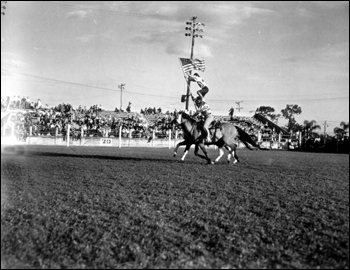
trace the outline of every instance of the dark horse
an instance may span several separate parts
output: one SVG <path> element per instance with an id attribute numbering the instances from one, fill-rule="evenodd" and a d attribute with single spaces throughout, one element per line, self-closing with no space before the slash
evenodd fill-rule
<path id="1" fill-rule="evenodd" d="M 184 140 L 176 145 L 174 152 L 174 157 L 177 156 L 177 151 L 179 147 L 185 145 L 185 150 L 183 155 L 181 158 L 182 162 L 184 160 L 192 144 L 195 144 L 195 155 L 201 158 L 206 159 L 209 164 L 213 164 L 206 151 L 202 136 L 202 128 L 200 124 L 189 115 L 183 111 L 182 111 L 175 115 L 174 123 L 180 125 L 183 131 Z M 198 153 L 200 147 L 204 155 Z"/>
<path id="2" fill-rule="evenodd" d="M 177 155 L 177 151 L 180 146 L 184 145 L 186 146 L 184 154 L 180 160 L 184 160 L 192 144 L 195 144 L 195 155 L 205 159 L 210 163 L 212 162 L 208 155 L 204 145 L 216 145 L 219 150 L 219 155 L 214 162 L 218 162 L 224 153 L 223 147 L 229 151 L 227 162 L 230 162 L 231 156 L 233 157 L 233 163 L 240 161 L 236 153 L 239 140 L 250 150 L 266 150 L 265 148 L 261 148 L 250 136 L 250 135 L 240 128 L 230 123 L 216 123 L 210 130 L 212 131 L 213 139 L 212 143 L 203 143 L 202 130 L 202 125 L 185 112 L 183 111 L 176 116 L 175 121 L 182 126 L 184 134 L 184 140 L 176 145 L 174 152 L 174 157 Z M 200 147 L 205 155 L 204 156 L 197 153 Z"/>

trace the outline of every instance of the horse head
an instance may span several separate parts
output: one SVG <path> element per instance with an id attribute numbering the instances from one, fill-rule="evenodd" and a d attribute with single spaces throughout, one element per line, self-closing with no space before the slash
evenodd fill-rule
<path id="1" fill-rule="evenodd" d="M 181 110 L 177 112 L 174 116 L 174 118 L 172 122 L 178 125 L 180 125 L 188 119 L 190 118 L 188 111 L 184 110 Z"/>

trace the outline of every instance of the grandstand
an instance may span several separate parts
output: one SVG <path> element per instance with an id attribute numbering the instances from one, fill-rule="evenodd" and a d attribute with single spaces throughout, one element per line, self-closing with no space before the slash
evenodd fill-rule
<path id="1" fill-rule="evenodd" d="M 80 105 L 76 110 L 69 104 L 62 103 L 55 107 L 49 108 L 38 107 L 37 104 L 33 104 L 5 101 L 2 99 L 2 114 L 1 137 L 10 136 L 19 140 L 26 140 L 27 137 L 44 136 L 60 137 L 83 138 L 95 137 L 106 138 L 142 138 L 153 139 L 176 138 L 183 135 L 181 128 L 172 126 L 173 116 L 177 111 L 162 113 L 161 108 L 147 108 L 139 113 L 133 112 L 104 110 L 97 105 L 93 105 L 88 110 L 84 105 L 84 110 Z M 234 116 L 222 115 L 214 115 L 215 121 L 229 122 L 240 127 L 244 130 L 254 139 L 262 143 L 266 143 L 270 145 L 270 141 L 277 141 L 274 132 L 287 136 L 289 134 L 285 130 L 266 118 L 260 115 L 253 115 L 240 112 L 236 112 Z M 271 139 L 274 135 L 275 139 Z"/>
<path id="2" fill-rule="evenodd" d="M 278 134 L 289 135 L 289 132 L 287 131 L 283 128 L 274 123 L 273 122 L 262 115 L 260 114 L 255 114 L 253 117 L 259 121 L 259 122 L 264 123 L 272 130 L 274 129 Z"/>

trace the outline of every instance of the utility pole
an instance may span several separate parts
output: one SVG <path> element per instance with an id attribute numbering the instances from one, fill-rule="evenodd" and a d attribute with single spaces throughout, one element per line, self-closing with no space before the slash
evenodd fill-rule
<path id="1" fill-rule="evenodd" d="M 324 144 L 326 144 L 326 127 L 328 126 L 326 120 L 323 125 L 324 127 Z"/>
<path id="2" fill-rule="evenodd" d="M 202 23 L 198 22 L 196 24 L 196 21 L 197 17 L 195 16 L 191 18 L 192 22 L 186 22 L 186 25 L 190 25 L 190 27 L 187 27 L 184 29 L 190 31 L 190 33 L 185 33 L 185 36 L 192 36 L 192 41 L 191 50 L 190 59 L 193 60 L 194 38 L 197 37 L 203 38 L 203 36 L 196 33 L 197 32 L 204 32 L 203 29 L 199 29 L 199 26 L 206 26 Z M 190 80 L 187 85 L 186 104 L 186 105 L 185 109 L 188 110 L 189 101 L 190 91 L 190 82 L 191 84 Z M 191 74 L 191 71 L 189 71 L 189 74 Z"/>
<path id="3" fill-rule="evenodd" d="M 120 102 L 120 110 L 122 110 L 122 95 L 123 89 L 125 85 L 126 84 L 120 84 L 122 85 L 118 85 L 118 87 L 121 91 Z"/>
<path id="4" fill-rule="evenodd" d="M 243 107 L 240 107 L 240 103 L 244 102 L 242 101 L 237 101 L 239 102 L 234 102 L 239 106 L 235 109 L 238 109 L 239 113 L 242 108 L 243 110 Z"/>

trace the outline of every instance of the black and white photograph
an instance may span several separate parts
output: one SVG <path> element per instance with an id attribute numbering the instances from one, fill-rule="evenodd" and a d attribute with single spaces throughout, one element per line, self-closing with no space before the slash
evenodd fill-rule
<path id="1" fill-rule="evenodd" d="M 1 269 L 349 269 L 349 1 L 1 1 Z"/>

